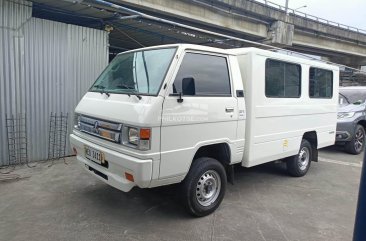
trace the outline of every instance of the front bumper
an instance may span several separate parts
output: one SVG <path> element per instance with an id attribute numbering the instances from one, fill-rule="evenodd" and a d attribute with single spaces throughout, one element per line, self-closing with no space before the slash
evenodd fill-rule
<path id="1" fill-rule="evenodd" d="M 338 121 L 337 125 L 336 136 L 336 142 L 345 142 L 349 141 L 353 138 L 355 125 L 354 127 L 354 123 L 351 119 L 351 121 Z"/>
<path id="2" fill-rule="evenodd" d="M 135 186 L 142 188 L 149 187 L 152 177 L 152 159 L 140 159 L 127 155 L 102 147 L 75 135 L 76 134 L 70 134 L 70 140 L 71 148 L 75 148 L 77 151 L 77 159 L 82 165 L 88 171 L 101 180 L 114 187 L 125 192 L 129 191 Z M 105 156 L 105 160 L 109 162 L 107 167 L 98 164 L 90 160 L 85 157 L 84 147 L 86 145 L 95 149 L 103 152 Z M 125 174 L 126 172 L 133 175 L 134 181 L 132 182 L 126 179 Z"/>
<path id="3" fill-rule="evenodd" d="M 345 141 L 349 141 L 351 138 L 351 136 L 349 132 L 345 131 L 337 131 L 336 134 L 336 141 L 340 141 L 338 142 Z"/>

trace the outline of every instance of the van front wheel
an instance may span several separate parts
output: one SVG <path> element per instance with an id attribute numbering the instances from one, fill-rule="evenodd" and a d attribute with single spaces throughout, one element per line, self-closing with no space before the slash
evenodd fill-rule
<path id="1" fill-rule="evenodd" d="M 182 184 L 182 193 L 184 197 L 183 201 L 189 213 L 197 217 L 208 215 L 216 210 L 222 201 L 226 190 L 227 179 L 225 170 L 222 164 L 213 158 L 204 157 L 196 159 L 193 163 L 188 174 Z"/>
<path id="2" fill-rule="evenodd" d="M 298 154 L 294 156 L 287 158 L 286 163 L 288 173 L 292 176 L 297 177 L 301 177 L 305 175 L 308 171 L 309 170 L 312 159 L 312 146 L 307 140 L 303 139 L 301 143 L 300 149 Z"/>

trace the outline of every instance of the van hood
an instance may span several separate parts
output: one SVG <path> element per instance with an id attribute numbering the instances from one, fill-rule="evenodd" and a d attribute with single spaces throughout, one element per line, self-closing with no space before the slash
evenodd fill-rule
<path id="1" fill-rule="evenodd" d="M 75 112 L 81 114 L 118 123 L 149 127 L 160 126 L 162 106 L 164 98 L 161 96 L 143 96 L 140 101 L 135 95 L 119 94 L 110 93 L 109 97 L 105 94 L 97 92 L 87 92 L 76 107 Z"/>

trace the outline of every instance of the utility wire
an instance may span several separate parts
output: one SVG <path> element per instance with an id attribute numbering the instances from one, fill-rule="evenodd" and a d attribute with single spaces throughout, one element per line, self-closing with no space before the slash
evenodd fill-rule
<path id="1" fill-rule="evenodd" d="M 120 29 L 115 26 L 116 25 L 110 24 L 112 26 L 119 32 L 127 37 L 142 47 L 147 47 L 145 46 L 138 41 L 132 37 L 130 36 L 126 33 Z"/>

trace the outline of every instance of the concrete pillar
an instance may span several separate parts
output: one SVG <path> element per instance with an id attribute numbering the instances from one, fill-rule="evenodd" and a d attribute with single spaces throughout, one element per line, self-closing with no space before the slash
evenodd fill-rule
<path id="1" fill-rule="evenodd" d="M 276 21 L 272 23 L 268 33 L 268 42 L 273 45 L 282 46 L 292 46 L 293 39 L 294 33 L 294 25 L 292 24 L 286 23 L 282 21 Z"/>

